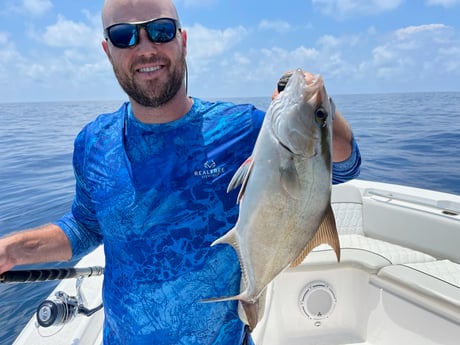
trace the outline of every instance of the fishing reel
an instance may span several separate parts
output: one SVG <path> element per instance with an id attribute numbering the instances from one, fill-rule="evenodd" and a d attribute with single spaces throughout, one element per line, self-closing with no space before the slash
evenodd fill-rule
<path id="1" fill-rule="evenodd" d="M 89 309 L 85 307 L 85 299 L 81 290 L 82 276 L 76 280 L 76 296 L 70 296 L 63 291 L 59 291 L 55 293 L 54 299 L 44 301 L 37 307 L 37 319 L 38 325 L 46 328 L 52 326 L 56 326 L 63 325 L 70 322 L 79 314 L 89 317 L 104 307 L 102 303 L 93 309 Z"/>

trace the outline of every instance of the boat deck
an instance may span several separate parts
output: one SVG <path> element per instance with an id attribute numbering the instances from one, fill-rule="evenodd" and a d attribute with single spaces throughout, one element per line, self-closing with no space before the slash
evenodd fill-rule
<path id="1" fill-rule="evenodd" d="M 317 247 L 299 266 L 287 270 L 277 277 L 267 289 L 266 311 L 253 334 L 256 345 L 353 345 L 357 344 L 380 345 L 406 344 L 429 345 L 457 345 L 460 337 L 460 252 L 457 247 L 460 242 L 460 197 L 453 195 L 405 187 L 359 181 L 353 182 L 334 187 L 332 198 L 341 244 L 341 262 L 337 263 L 333 249 L 325 245 Z M 51 337 L 46 338 L 39 336 L 32 319 L 17 340 L 15 345 L 78 344 L 99 345 L 102 341 L 103 312 L 99 312 L 90 318 L 80 317 Z M 84 288 L 88 300 L 97 305 L 100 297 L 101 278 L 91 278 L 85 282 L 88 286 Z M 101 247 L 96 252 L 82 260 L 81 267 L 103 264 L 104 259 Z M 72 294 L 75 288 L 73 281 L 65 281 L 58 288 Z"/>
<path id="2" fill-rule="evenodd" d="M 323 344 L 327 345 L 370 344 L 374 345 L 403 344 L 431 345 L 440 344 L 458 344 L 460 330 L 460 253 L 455 248 L 460 241 L 460 207 L 459 198 L 454 200 L 445 195 L 414 194 L 411 189 L 392 191 L 377 185 L 365 190 L 356 190 L 355 185 L 342 186 L 333 192 L 333 206 L 337 221 L 341 245 L 341 262 L 337 263 L 333 249 L 325 245 L 316 248 L 299 267 L 289 269 L 275 279 L 268 291 L 267 312 L 255 332 L 256 344 L 272 345 L 279 344 Z"/>

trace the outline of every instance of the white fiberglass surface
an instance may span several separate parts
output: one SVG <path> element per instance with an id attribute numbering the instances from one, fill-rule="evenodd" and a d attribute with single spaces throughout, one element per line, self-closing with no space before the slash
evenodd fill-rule
<path id="1" fill-rule="evenodd" d="M 299 345 L 313 344 L 318 345 L 347 345 L 362 344 L 383 345 L 406 344 L 429 345 L 441 344 L 450 345 L 458 344 L 458 338 L 455 334 L 460 335 L 460 325 L 448 320 L 417 305 L 406 298 L 399 297 L 396 291 L 388 292 L 375 284 L 371 284 L 369 280 L 371 274 L 353 267 L 343 267 L 332 269 L 310 271 L 301 267 L 284 273 L 274 281 L 270 287 L 265 316 L 254 332 L 255 344 L 278 345 L 284 344 Z M 336 299 L 332 312 L 326 316 L 314 317 L 306 315 L 302 307 L 304 292 L 312 282 L 323 282 L 331 288 Z M 316 296 L 325 299 L 323 310 L 329 310 L 330 303 L 322 292 L 325 285 L 321 285 Z"/>

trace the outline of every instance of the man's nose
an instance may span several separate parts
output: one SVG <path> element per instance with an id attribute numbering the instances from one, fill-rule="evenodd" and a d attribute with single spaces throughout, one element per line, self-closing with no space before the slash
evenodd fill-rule
<path id="1" fill-rule="evenodd" d="M 151 41 L 145 28 L 140 28 L 139 31 L 138 44 L 138 48 L 148 48 L 150 51 L 152 48 L 156 48 L 158 45 Z"/>

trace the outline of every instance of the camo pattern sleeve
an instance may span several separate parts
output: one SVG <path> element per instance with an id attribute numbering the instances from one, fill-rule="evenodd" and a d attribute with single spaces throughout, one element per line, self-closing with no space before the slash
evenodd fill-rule
<path id="1" fill-rule="evenodd" d="M 361 156 L 358 145 L 355 139 L 353 137 L 352 144 L 352 152 L 350 156 L 347 160 L 340 162 L 333 162 L 332 181 L 333 184 L 339 184 L 350 180 L 355 178 L 359 176 L 360 172 L 361 160 Z"/>
<path id="2" fill-rule="evenodd" d="M 96 137 L 93 131 L 94 123 L 90 123 L 89 125 L 85 126 L 75 139 L 74 145 L 73 164 L 76 183 L 76 191 L 71 211 L 59 219 L 55 224 L 62 228 L 70 241 L 73 255 L 73 260 L 79 259 L 93 250 L 102 243 L 102 235 L 101 231 L 91 196 L 92 182 L 94 179 L 91 174 L 85 175 L 90 172 L 86 170 L 87 165 L 94 162 L 94 158 L 91 154 Z M 121 133 L 123 122 L 123 112 L 124 106 L 115 113 L 111 114 L 104 114 L 98 117 L 96 122 L 99 127 L 109 127 L 116 132 Z"/>

